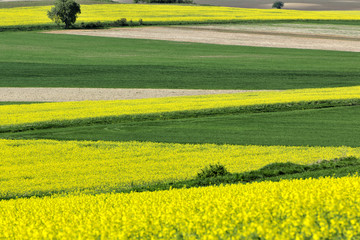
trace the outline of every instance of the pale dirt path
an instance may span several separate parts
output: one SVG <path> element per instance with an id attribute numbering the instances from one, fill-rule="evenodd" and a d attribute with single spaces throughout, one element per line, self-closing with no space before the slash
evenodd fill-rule
<path id="1" fill-rule="evenodd" d="M 225 28 L 221 29 L 207 26 L 206 28 L 190 26 L 188 27 L 152 27 L 130 28 L 98 29 L 100 30 L 69 30 L 53 31 L 48 33 L 83 35 L 108 37 L 142 39 L 165 40 L 171 41 L 203 43 L 230 45 L 267 47 L 286 48 L 309 49 L 360 52 L 360 38 L 354 37 L 324 34 L 313 34 L 306 32 L 301 33 L 281 32 L 274 32 L 274 28 L 269 31 L 251 31 L 244 29 L 230 30 Z"/>
<path id="2" fill-rule="evenodd" d="M 138 99 L 151 98 L 170 97 L 181 96 L 202 95 L 215 94 L 234 93 L 254 91 L 259 91 L 257 90 L 199 90 L 177 89 L 125 89 L 91 88 L 0 88 L 0 101 L 12 101 L 16 102 L 20 101 L 45 102 L 83 101 L 86 100 L 115 100 Z"/>

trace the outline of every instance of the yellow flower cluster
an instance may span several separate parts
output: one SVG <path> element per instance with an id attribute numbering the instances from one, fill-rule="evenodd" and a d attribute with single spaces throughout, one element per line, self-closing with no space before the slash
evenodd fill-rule
<path id="1" fill-rule="evenodd" d="M 132 184 L 139 184 L 167 180 L 181 180 L 195 177 L 199 170 L 210 164 L 221 163 L 231 172 L 241 172 L 258 169 L 268 164 L 276 162 L 292 162 L 302 164 L 306 164 L 325 159 L 328 160 L 341 157 L 353 156 L 360 157 L 360 148 L 340 147 L 296 147 L 274 146 L 250 146 L 203 144 L 186 144 L 139 142 L 111 142 L 32 140 L 0 140 L 0 157 L 1 161 L 0 170 L 0 197 L 4 197 L 44 192 L 65 190 L 70 192 L 83 189 L 108 190 L 117 187 L 126 187 Z"/>
<path id="2" fill-rule="evenodd" d="M 358 239 L 360 235 L 360 177 L 355 176 L 335 179 L 330 177 L 317 179 L 293 180 L 287 180 L 279 182 L 265 182 L 248 184 L 228 185 L 224 186 L 126 194 L 103 194 L 94 196 L 90 195 L 20 199 L 0 202 L 0 239 L 135 239 L 253 239 Z"/>
<path id="3" fill-rule="evenodd" d="M 304 101 L 330 100 L 353 99 L 360 99 L 360 86 L 352 87 L 329 88 L 311 89 L 304 89 L 280 91 L 249 92 L 245 93 L 195 96 L 161 98 L 151 99 L 104 101 L 92 101 L 70 102 L 16 105 L 6 105 L 0 106 L 0 126 L 51 121 L 72 120 L 76 119 L 93 118 L 111 116 L 117 116 L 158 113 L 199 110 L 230 107 L 257 105 L 258 104 L 265 104 L 286 103 Z"/>
<path id="4" fill-rule="evenodd" d="M 309 11 L 287 10 L 263 9 L 248 9 L 208 6 L 192 6 L 170 5 L 129 4 L 100 4 L 96 5 L 81 5 L 82 12 L 79 16 L 78 21 L 88 22 L 93 21 L 114 21 L 123 18 L 131 19 L 135 21 L 142 19 L 146 22 L 174 22 L 178 21 L 195 22 L 243 20 L 312 20 L 360 20 L 360 11 Z M 0 26 L 20 25 L 41 24 L 51 23 L 51 21 L 47 16 L 47 11 L 52 7 L 48 6 L 38 6 L 34 7 L 27 7 L 0 9 L 0 17 L 1 21 Z"/>

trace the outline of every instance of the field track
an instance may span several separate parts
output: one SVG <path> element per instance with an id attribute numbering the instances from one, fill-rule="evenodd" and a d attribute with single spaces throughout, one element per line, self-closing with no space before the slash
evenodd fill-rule
<path id="1" fill-rule="evenodd" d="M 50 33 L 98 36 L 107 37 L 126 38 L 164 40 L 170 41 L 202 43 L 247 46 L 286 48 L 328 50 L 341 51 L 360 52 L 360 37 L 358 32 L 353 32 L 350 35 L 339 32 L 333 36 L 326 33 L 326 29 L 321 30 L 317 29 L 318 33 L 314 34 L 314 29 L 309 29 L 298 32 L 290 32 L 289 28 L 285 29 L 283 28 L 266 30 L 266 28 L 260 28 L 253 30 L 244 28 L 240 25 L 236 25 L 240 27 L 234 29 L 225 27 L 211 26 L 169 27 L 153 27 L 131 28 L 119 28 L 104 30 L 69 30 L 53 31 Z"/>
<path id="2" fill-rule="evenodd" d="M 177 89 L 125 89 L 91 88 L 0 88 L 0 101 L 4 101 L 15 102 L 19 101 L 42 102 L 54 102 L 73 101 L 96 100 L 116 100 L 137 99 L 152 98 L 167 97 L 184 96 L 197 95 L 218 94 L 229 93 L 248 92 L 253 90 L 199 90 Z"/>

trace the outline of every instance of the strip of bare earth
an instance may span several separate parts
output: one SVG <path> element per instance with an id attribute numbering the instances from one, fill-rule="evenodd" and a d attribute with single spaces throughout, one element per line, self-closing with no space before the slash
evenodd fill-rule
<path id="1" fill-rule="evenodd" d="M 254 90 L 206 90 L 172 89 L 123 89 L 101 88 L 0 88 L 0 101 L 18 102 L 16 101 L 46 102 L 80 101 L 89 100 L 120 100 L 133 99 L 156 98 L 164 97 L 187 96 L 196 95 L 219 94 L 231 93 L 248 92 Z M 253 91 L 259 91 L 258 89 Z"/>
<path id="2" fill-rule="evenodd" d="M 251 26 L 251 29 L 239 25 L 235 28 L 226 26 L 210 26 L 186 26 L 178 27 L 174 26 L 168 27 L 151 27 L 129 28 L 98 29 L 96 30 L 69 30 L 53 31 L 48 33 L 83 35 L 107 37 L 145 39 L 201 43 L 248 46 L 286 48 L 309 49 L 360 52 L 360 34 L 355 30 L 349 30 L 350 34 L 335 30 L 329 30 L 325 34 L 326 29 L 321 31 L 310 27 L 297 31 L 299 32 L 290 31 L 291 27 L 283 28 L 275 26 L 270 31 L 263 27 Z M 331 34 L 333 32 L 336 34 Z"/>

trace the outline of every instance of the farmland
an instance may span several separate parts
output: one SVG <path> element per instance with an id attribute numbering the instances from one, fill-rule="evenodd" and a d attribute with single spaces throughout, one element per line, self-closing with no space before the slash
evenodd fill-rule
<path id="1" fill-rule="evenodd" d="M 345 177 L 336 179 L 331 178 L 284 181 L 277 183 L 269 182 L 257 183 L 249 185 L 232 185 L 217 187 L 197 188 L 144 193 L 71 196 L 54 198 L 34 199 L 29 200 L 23 199 L 0 202 L 1 213 L 0 217 L 1 227 L 0 236 L 4 238 L 36 238 L 40 239 L 56 237 L 66 239 L 81 236 L 88 239 L 104 238 L 111 239 L 168 238 L 173 240 L 179 236 L 184 239 L 209 238 L 252 238 L 259 237 L 269 239 L 275 239 L 282 238 L 287 239 L 316 237 L 320 239 L 331 238 L 339 238 L 350 239 L 358 235 L 359 202 L 356 197 L 359 193 L 359 177 Z M 21 214 L 17 215 L 13 209 L 21 209 Z M 25 227 L 29 231 L 22 231 Z"/>
<path id="2" fill-rule="evenodd" d="M 296 147 L 274 146 L 249 146 L 202 144 L 178 144 L 142 142 L 106 142 L 37 140 L 1 140 L 1 146 L 4 172 L 2 173 L 1 198 L 10 198 L 48 195 L 52 193 L 61 193 L 82 191 L 91 193 L 104 192 L 112 192 L 112 190 L 125 190 L 138 185 L 146 185 L 150 183 L 191 179 L 205 166 L 220 161 L 232 172 L 244 172 L 257 169 L 274 162 L 291 162 L 299 164 L 308 164 L 320 160 L 351 156 L 360 157 L 360 148 L 342 147 Z"/>
<path id="3" fill-rule="evenodd" d="M 133 4 L 126 5 L 120 4 L 113 5 L 111 4 L 98 4 L 94 5 L 82 5 L 83 13 L 79 17 L 79 22 L 88 22 L 99 21 L 106 22 L 119 20 L 121 18 L 131 19 L 134 21 L 141 19 L 146 23 L 179 23 L 183 22 L 198 23 L 206 22 L 223 21 L 266 20 L 360 20 L 360 11 L 307 11 L 287 10 L 283 11 L 275 9 L 248 9 L 219 7 L 197 6 L 184 6 Z M 0 26 L 32 25 L 35 24 L 48 24 L 52 21 L 46 17 L 46 12 L 51 8 L 48 6 L 33 6 L 35 7 L 12 8 L 0 9 L 0 16 L 4 17 Z"/>
<path id="4" fill-rule="evenodd" d="M 146 141 L 188 143 L 205 143 L 250 145 L 319 146 L 342 146 L 359 147 L 358 134 L 360 130 L 359 119 L 360 110 L 358 106 L 346 107 L 329 108 L 316 110 L 312 109 L 304 111 L 277 112 L 223 115 L 180 119 L 127 122 L 108 124 L 99 124 L 88 126 L 82 126 L 34 130 L 3 134 L 6 138 L 37 139 L 76 140 L 134 141 Z"/>
<path id="5" fill-rule="evenodd" d="M 105 122 L 109 123 L 123 120 L 164 119 L 197 116 L 204 115 L 234 113 L 266 111 L 283 111 L 297 109 L 318 108 L 348 105 L 357 105 L 360 88 L 356 87 L 309 89 L 278 91 L 248 92 L 237 94 L 226 94 L 193 96 L 150 99 L 146 99 L 115 101 L 91 101 L 48 103 L 26 105 L 4 105 L 0 107 L 1 116 L 0 117 L 1 131 L 4 132 L 15 130 L 23 130 L 29 127 L 34 128 L 46 128 L 50 123 L 50 126 L 66 126 Z"/>
<path id="6" fill-rule="evenodd" d="M 360 144 L 357 137 L 360 129 L 359 11 L 308 11 L 230 8 L 188 5 L 117 4 L 83 0 L 76 30 L 62 31 L 45 16 L 51 5 L 48 1 L 7 3 L 0 3 L 0 85 L 3 89 L 0 95 L 0 239 L 354 239 L 359 238 L 359 199 Z M 125 26 L 114 29 L 82 30 L 79 22 L 99 22 L 106 25 L 123 18 L 137 26 Z M 262 36 L 269 37 L 264 48 L 226 42 L 237 34 L 264 41 Z M 135 96 L 103 96 L 119 90 L 135 95 L 144 90 L 173 94 L 158 99 L 159 94 Z M 28 95 L 33 87 L 54 94 L 51 99 Z M 228 171 L 203 177 L 200 173 L 220 165 Z M 149 39 L 154 30 L 179 34 L 172 40 L 159 35 Z M 178 96 L 179 91 L 196 90 L 208 95 Z M 70 87 L 73 93 L 87 92 L 79 101 L 70 101 Z M 292 44 L 307 39 L 314 50 Z M 275 38 L 292 43 L 271 47 Z M 229 90 L 235 92 L 224 94 L 209 94 L 211 90 Z M 209 42 L 210 33 L 218 36 L 215 42 Z M 6 95 L 19 94 L 14 99 Z M 138 25 L 139 18 L 145 26 Z M 199 42 L 189 41 L 197 37 Z"/>
<path id="7" fill-rule="evenodd" d="M 31 32 L 3 32 L 0 44 L 0 68 L 3 77 L 0 81 L 0 87 L 76 87 L 121 88 L 158 88 L 181 89 L 290 89 L 353 86 L 359 85 L 360 79 L 360 71 L 357 64 L 359 57 L 358 53 L 347 52 L 321 51 L 323 52 L 295 49 L 261 48 L 199 44 L 131 39 L 125 39 L 62 35 L 42 34 Z M 271 70 L 277 65 L 277 71 Z M 217 81 L 221 77 L 221 82 Z"/>

